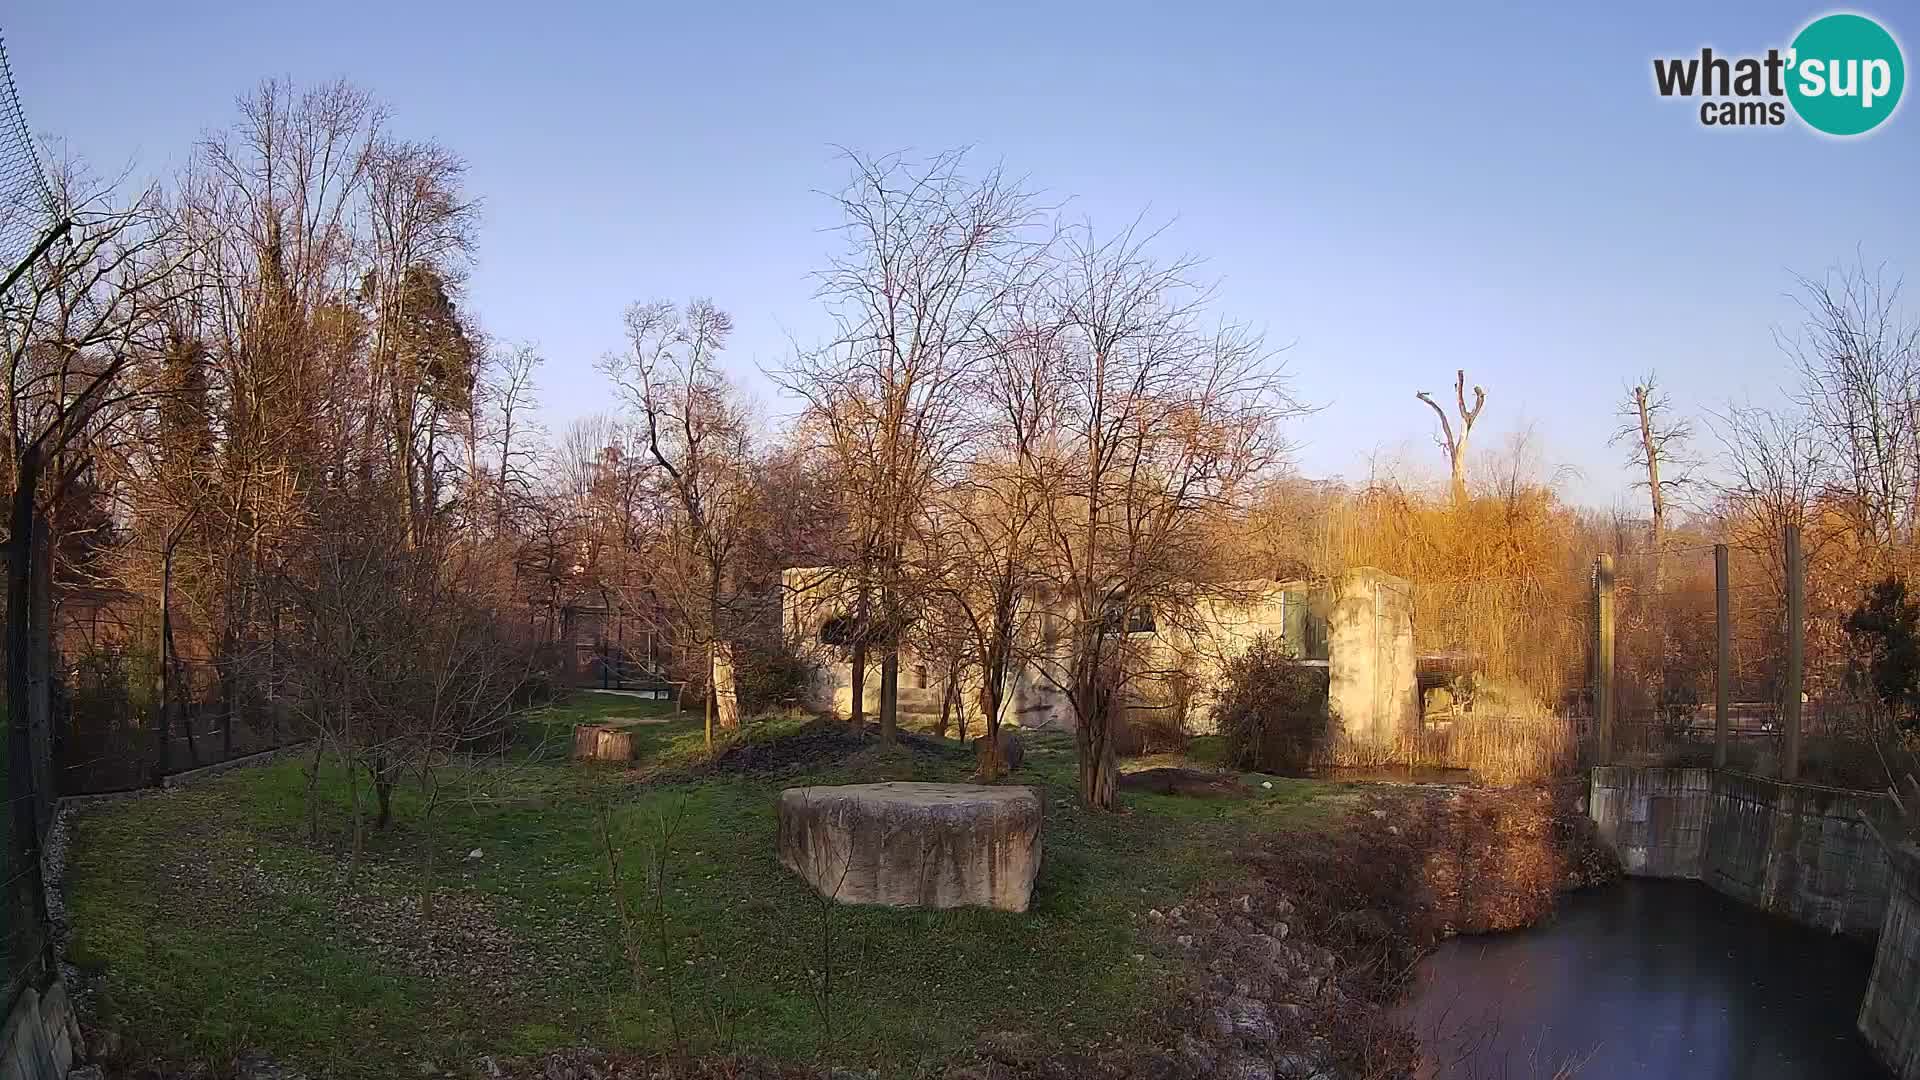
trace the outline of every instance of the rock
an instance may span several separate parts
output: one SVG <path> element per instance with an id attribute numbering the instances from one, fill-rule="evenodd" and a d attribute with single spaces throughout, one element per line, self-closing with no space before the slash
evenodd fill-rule
<path id="1" fill-rule="evenodd" d="M 1192 935 L 1178 935 L 1175 939 L 1177 944 L 1184 948 L 1191 948 L 1193 944 L 1194 939 Z"/>
<path id="2" fill-rule="evenodd" d="M 1212 1072 L 1217 1060 L 1217 1051 L 1213 1046 L 1197 1038 L 1191 1033 L 1181 1033 L 1178 1052 L 1182 1060 L 1195 1075 L 1207 1075 Z"/>
<path id="3" fill-rule="evenodd" d="M 1274 1071 L 1278 1077 L 1288 1080 L 1300 1080 L 1309 1076 L 1316 1071 L 1316 1065 L 1308 1054 L 1296 1052 L 1283 1053 L 1274 1060 Z"/>
<path id="4" fill-rule="evenodd" d="M 67 1073 L 67 1080 L 104 1080 L 104 1074 L 101 1066 L 97 1064 L 90 1064 L 76 1067 Z"/>
<path id="5" fill-rule="evenodd" d="M 481 848 L 471 849 L 466 858 L 470 860 L 475 860 L 483 858 L 483 853 Z"/>
<path id="6" fill-rule="evenodd" d="M 1242 895 L 1233 902 L 1237 910 L 1243 913 L 1250 914 L 1252 911 L 1252 904 L 1250 895 Z"/>
<path id="7" fill-rule="evenodd" d="M 1173 1055 L 1158 1051 L 1150 1051 L 1133 1067 L 1133 1074 L 1143 1080 L 1187 1080 L 1189 1073 Z"/>
<path id="8" fill-rule="evenodd" d="M 500 1080 L 503 1074 L 499 1065 L 492 1055 L 484 1055 L 477 1060 L 478 1071 L 489 1080 Z"/>
<path id="9" fill-rule="evenodd" d="M 1276 1032 L 1270 1011 L 1266 1005 L 1249 997 L 1237 996 L 1226 1001 L 1225 1007 L 1234 1033 L 1249 1040 L 1263 1043 L 1272 1039 Z"/>
<path id="10" fill-rule="evenodd" d="M 1024 745 L 1017 732 L 1003 729 L 999 734 L 999 741 L 1001 764 L 1001 771 L 1010 773 L 1020 769 L 1024 761 Z M 986 754 L 989 747 L 988 737 L 983 735 L 974 738 L 972 742 L 978 775 L 986 776 Z"/>
<path id="11" fill-rule="evenodd" d="M 1027 787 L 893 782 L 847 786 L 791 788 L 780 793 L 778 851 L 782 864 L 808 881 L 819 893 L 843 903 L 941 908 L 982 906 L 1011 911 L 1026 911 L 1042 857 L 1042 801 L 1036 789 Z"/>
<path id="12" fill-rule="evenodd" d="M 1275 1069 L 1266 1062 L 1251 1057 L 1238 1057 L 1223 1063 L 1215 1075 L 1223 1080 L 1275 1080 Z"/>

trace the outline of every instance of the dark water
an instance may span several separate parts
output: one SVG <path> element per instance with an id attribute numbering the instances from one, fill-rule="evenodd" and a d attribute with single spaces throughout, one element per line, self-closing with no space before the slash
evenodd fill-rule
<path id="1" fill-rule="evenodd" d="M 1862 942 L 1822 934 L 1746 908 L 1698 883 L 1638 880 L 1566 897 L 1553 923 L 1515 933 L 1455 939 L 1421 963 L 1406 1009 L 1422 1039 L 1429 1076 L 1451 1080 L 1550 1077 L 1565 1066 L 1580 1078 L 1831 1080 L 1887 1077 L 1855 1030 L 1854 1021 L 1872 964 L 1872 950 Z"/>

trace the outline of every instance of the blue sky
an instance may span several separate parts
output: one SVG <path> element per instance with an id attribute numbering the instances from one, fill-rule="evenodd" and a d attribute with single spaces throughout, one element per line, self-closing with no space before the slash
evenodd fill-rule
<path id="1" fill-rule="evenodd" d="M 1168 223 L 1167 248 L 1204 256 L 1224 314 L 1263 327 L 1287 352 L 1299 393 L 1326 408 L 1296 426 L 1306 473 L 1361 476 L 1371 453 L 1403 451 L 1438 467 L 1418 389 L 1443 390 L 1460 365 L 1490 392 L 1479 444 L 1531 423 L 1549 459 L 1582 470 L 1569 494 L 1605 506 L 1627 490 L 1620 453 L 1605 446 L 1622 381 L 1653 367 L 1688 411 L 1739 396 L 1774 399 L 1788 376 L 1772 332 L 1793 319 L 1789 277 L 1861 255 L 1920 277 L 1920 117 L 1913 102 L 1869 138 L 1830 141 L 1803 129 L 1706 130 L 1690 105 L 1653 94 L 1650 59 L 1699 51 L 1764 52 L 1829 7 L 1795 3 L 1551 5 L 1040 4 L 850 5 L 368 3 L 38 4 L 0 17 L 23 101 L 36 131 L 62 136 L 99 167 L 162 175 L 178 166 L 201 130 L 230 123 L 233 99 L 266 75 L 352 79 L 391 103 L 398 132 L 438 139 L 467 157 L 485 217 L 471 301 L 491 334 L 543 346 L 549 423 L 609 405 L 593 359 L 619 342 L 621 309 L 633 299 L 710 295 L 737 316 L 733 365 L 776 414 L 784 407 L 756 371 L 824 330 L 808 276 L 832 242 L 824 189 L 844 178 L 835 146 L 874 151 L 971 145 L 980 161 L 1002 161 L 1097 223 L 1119 226 L 1141 211 Z M 1858 9 L 1890 26 L 1915 64 L 1920 11 L 1887 3 Z"/>

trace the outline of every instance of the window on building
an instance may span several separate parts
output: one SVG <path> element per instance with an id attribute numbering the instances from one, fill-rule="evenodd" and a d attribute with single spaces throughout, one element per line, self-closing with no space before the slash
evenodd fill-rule
<path id="1" fill-rule="evenodd" d="M 1126 621 L 1126 632 L 1130 634 L 1141 633 L 1153 633 L 1157 631 L 1157 627 L 1151 605 L 1134 605 L 1128 609 Z"/>

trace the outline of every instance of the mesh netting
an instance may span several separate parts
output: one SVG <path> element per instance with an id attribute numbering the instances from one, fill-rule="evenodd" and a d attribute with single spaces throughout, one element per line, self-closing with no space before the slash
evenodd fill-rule
<path id="1" fill-rule="evenodd" d="M 7 58 L 4 39 L 0 37 L 0 276 L 19 265 L 56 220 L 55 203 L 18 97 Z"/>

